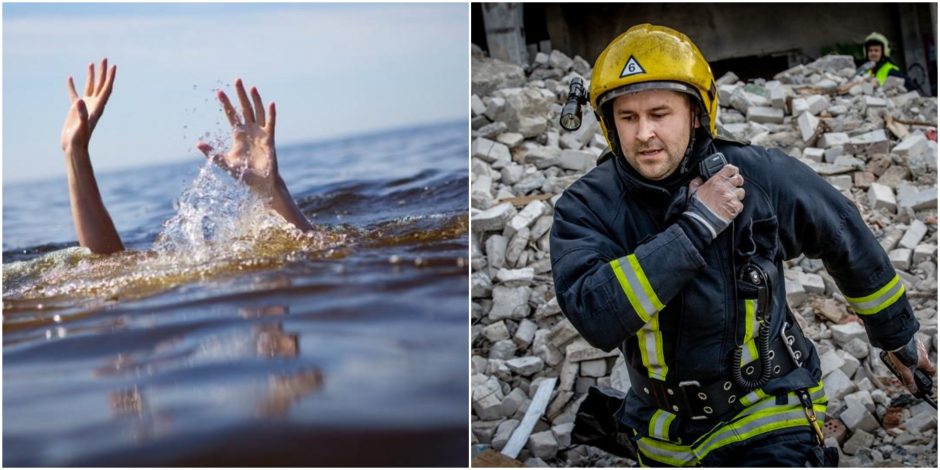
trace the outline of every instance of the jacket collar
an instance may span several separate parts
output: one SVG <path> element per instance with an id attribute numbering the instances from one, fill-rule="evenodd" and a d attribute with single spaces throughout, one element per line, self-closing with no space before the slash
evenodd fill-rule
<path id="1" fill-rule="evenodd" d="M 694 177 L 699 176 L 699 162 L 712 153 L 714 146 L 711 138 L 707 133 L 699 129 L 696 133 L 694 146 L 692 152 L 683 161 L 675 172 L 663 180 L 657 181 L 648 180 L 641 175 L 621 156 L 609 151 L 600 159 L 613 158 L 618 175 L 624 183 L 629 191 L 638 195 L 667 197 L 675 193 L 677 189 L 687 186 Z"/>

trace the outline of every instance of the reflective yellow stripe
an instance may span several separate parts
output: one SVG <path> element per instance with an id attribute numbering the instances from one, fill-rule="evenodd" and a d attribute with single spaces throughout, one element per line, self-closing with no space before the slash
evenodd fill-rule
<path id="1" fill-rule="evenodd" d="M 626 278 L 619 261 L 616 259 L 610 262 L 611 267 L 621 287 L 634 310 L 644 323 L 648 322 L 650 318 L 643 307 L 640 303 Z"/>
<path id="2" fill-rule="evenodd" d="M 626 257 L 642 286 L 643 290 L 651 302 L 656 311 L 663 310 L 664 306 L 660 301 L 655 293 L 646 276 L 635 255 L 632 254 Z"/>
<path id="3" fill-rule="evenodd" d="M 635 255 L 630 255 L 614 260 L 609 263 L 621 287 L 634 310 L 644 323 L 649 322 L 652 315 L 665 307 L 658 298 Z"/>
<path id="4" fill-rule="evenodd" d="M 863 315 L 869 315 L 877 313 L 892 305 L 904 294 L 905 290 L 903 285 L 900 281 L 900 277 L 896 274 L 889 282 L 872 294 L 862 297 L 854 298 L 845 296 L 852 309 L 858 314 Z"/>
<path id="5" fill-rule="evenodd" d="M 652 316 L 651 320 L 644 325 L 637 333 L 638 344 L 641 355 L 641 359 L 648 372 L 649 377 L 665 381 L 668 370 L 664 358 L 662 335 L 659 326 L 658 313 Z"/>
<path id="6" fill-rule="evenodd" d="M 755 300 L 751 299 L 744 299 L 745 311 L 745 329 L 744 336 L 745 340 L 742 346 L 742 358 L 740 366 L 743 367 L 758 358 L 758 351 L 755 340 L 757 333 L 757 324 L 755 308 Z"/>
<path id="7" fill-rule="evenodd" d="M 668 411 L 662 410 L 656 410 L 650 419 L 648 427 L 649 435 L 658 438 L 658 439 L 669 440 L 669 428 L 676 416 L 676 415 Z"/>
<path id="8" fill-rule="evenodd" d="M 687 466 L 696 465 L 712 451 L 736 442 L 741 442 L 769 432 L 793 427 L 810 426 L 796 393 L 792 392 L 787 395 L 787 404 L 776 405 L 777 396 L 767 396 L 759 389 L 741 399 L 742 403 L 752 401 L 758 395 L 763 395 L 755 406 L 750 406 L 742 410 L 730 423 L 723 423 L 691 445 L 686 446 L 649 437 L 641 437 L 637 443 L 643 458 L 674 466 Z M 813 409 L 821 426 L 825 415 L 827 400 L 823 391 L 823 385 L 821 381 L 818 385 L 809 390 L 813 401 Z"/>

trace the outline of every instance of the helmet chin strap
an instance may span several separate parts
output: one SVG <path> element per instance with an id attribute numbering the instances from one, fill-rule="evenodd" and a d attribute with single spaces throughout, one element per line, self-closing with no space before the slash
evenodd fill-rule
<path id="1" fill-rule="evenodd" d="M 694 148 L 695 142 L 695 115 L 694 110 L 691 114 L 690 137 L 688 146 L 682 161 L 680 165 L 680 174 L 684 174 L 688 172 L 688 168 L 691 158 L 690 158 Z"/>

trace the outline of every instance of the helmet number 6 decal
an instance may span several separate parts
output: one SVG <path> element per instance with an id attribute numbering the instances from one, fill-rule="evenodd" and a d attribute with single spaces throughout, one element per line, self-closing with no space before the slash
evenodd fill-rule
<path id="1" fill-rule="evenodd" d="M 642 66 L 638 62 L 635 58 L 631 55 L 625 65 L 620 76 L 621 77 L 625 77 L 638 74 L 645 74 L 646 72 Z"/>

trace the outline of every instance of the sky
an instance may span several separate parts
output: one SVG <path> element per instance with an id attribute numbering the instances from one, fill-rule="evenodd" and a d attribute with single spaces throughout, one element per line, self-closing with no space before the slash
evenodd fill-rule
<path id="1" fill-rule="evenodd" d="M 229 92 L 236 76 L 259 89 L 264 102 L 277 102 L 277 146 L 349 136 L 419 124 L 468 119 L 469 9 L 466 4 L 173 4 L 3 4 L 3 183 L 65 177 L 64 159 L 58 140 L 69 102 L 65 79 L 72 74 L 79 92 L 84 88 L 88 63 L 106 57 L 118 67 L 113 93 L 92 138 L 90 153 L 96 172 L 203 158 L 194 145 L 200 137 L 231 133 L 212 90 L 220 88 Z"/>

